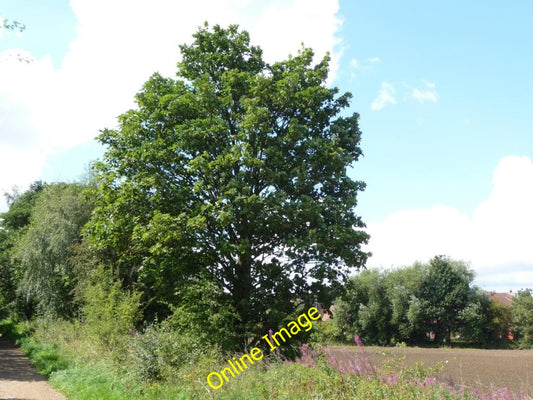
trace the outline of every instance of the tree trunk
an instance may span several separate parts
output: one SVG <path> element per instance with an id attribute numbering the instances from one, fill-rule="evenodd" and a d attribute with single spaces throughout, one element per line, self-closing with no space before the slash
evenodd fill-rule
<path id="1" fill-rule="evenodd" d="M 451 346 L 451 331 L 448 327 L 446 330 L 446 334 L 445 343 L 447 346 Z"/>
<path id="2" fill-rule="evenodd" d="M 240 255 L 236 269 L 233 294 L 233 300 L 239 319 L 237 323 L 237 332 L 243 343 L 244 352 L 246 351 L 247 341 L 247 326 L 250 320 L 251 305 L 250 300 L 252 288 L 251 273 L 252 258 L 250 250 L 245 252 L 246 253 Z"/>

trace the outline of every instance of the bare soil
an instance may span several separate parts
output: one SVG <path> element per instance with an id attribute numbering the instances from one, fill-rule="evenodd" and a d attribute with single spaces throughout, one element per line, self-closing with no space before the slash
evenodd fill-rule
<path id="1" fill-rule="evenodd" d="M 20 350 L 9 342 L 0 338 L 0 399 L 7 400 L 67 400 L 67 398 L 49 386 L 46 381 L 46 377 L 38 373 L 32 366 L 28 358 L 23 355 Z"/>
<path id="2" fill-rule="evenodd" d="M 516 393 L 523 389 L 528 395 L 533 395 L 533 350 L 494 350 L 439 348 L 390 348 L 368 347 L 366 349 L 375 365 L 379 366 L 388 360 L 404 358 L 403 365 L 411 365 L 418 361 L 428 368 L 439 363 L 445 363 L 444 369 L 438 376 L 440 381 L 480 392 L 489 392 L 493 389 L 500 389 L 506 387 Z M 341 358 L 347 354 L 361 351 L 358 347 L 334 348 Z"/>

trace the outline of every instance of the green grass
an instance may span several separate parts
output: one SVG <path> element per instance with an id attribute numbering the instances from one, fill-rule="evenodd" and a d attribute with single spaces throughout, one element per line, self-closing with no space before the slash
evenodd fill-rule
<path id="1" fill-rule="evenodd" d="M 99 361 L 87 360 L 87 354 L 81 353 L 75 356 L 75 349 L 67 349 L 56 343 L 43 343 L 37 340 L 31 335 L 32 330 L 28 324 L 17 324 L 11 320 L 0 321 L 0 335 L 5 338 L 17 344 L 39 372 L 49 377 L 49 383 L 64 394 L 71 400 L 92 400 L 99 399 L 112 400 L 151 399 L 174 400 L 187 399 L 180 388 L 173 388 L 166 385 L 140 383 L 126 373 L 119 375 L 109 362 L 108 357 L 98 357 Z M 47 333 L 39 330 L 47 329 L 46 325 L 37 326 L 37 337 Z M 56 336 L 59 343 L 64 338 Z M 79 343 L 83 349 L 87 343 Z M 72 333 L 64 329 L 63 333 L 67 334 Z M 59 332 L 53 329 L 52 334 L 56 334 Z"/>
<path id="2" fill-rule="evenodd" d="M 64 370 L 69 367 L 69 361 L 62 356 L 60 352 L 61 350 L 57 345 L 43 344 L 37 342 L 31 337 L 26 337 L 19 340 L 22 352 L 28 356 L 37 370 L 44 375 L 49 376 L 54 372 Z"/>
<path id="3" fill-rule="evenodd" d="M 56 372 L 50 377 L 50 384 L 63 393 L 71 400 L 85 400 L 104 399 L 108 400 L 139 399 L 174 399 L 179 400 L 187 398 L 174 390 L 169 392 L 168 387 L 161 387 L 161 385 L 140 385 L 131 380 L 118 377 L 115 373 L 104 366 L 100 366 L 75 365 L 68 369 Z"/>
<path id="4" fill-rule="evenodd" d="M 31 360 L 33 365 L 42 375 L 50 376 L 53 372 L 66 369 L 69 365 L 69 361 L 61 355 L 61 349 L 56 344 L 45 344 L 37 342 L 31 335 L 31 330 L 28 324 L 16 323 L 11 320 L 5 320 L 0 322 L 0 332 L 1 336 L 13 342 L 19 346 L 24 354 Z"/>

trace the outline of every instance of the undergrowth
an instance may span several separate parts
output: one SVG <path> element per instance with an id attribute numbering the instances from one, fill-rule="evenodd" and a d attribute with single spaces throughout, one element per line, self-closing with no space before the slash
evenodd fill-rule
<path id="1" fill-rule="evenodd" d="M 405 368 L 401 363 L 380 369 L 373 365 L 364 344 L 356 338 L 357 350 L 343 353 L 319 346 L 303 346 L 301 357 L 294 362 L 285 361 L 273 355 L 268 355 L 215 390 L 208 386 L 206 378 L 210 372 L 220 371 L 227 366 L 228 355 L 222 358 L 216 348 L 204 346 L 192 337 L 183 336 L 163 325 L 150 327 L 141 333 L 130 331 L 122 335 L 120 350 L 111 349 L 92 337 L 91 330 L 77 322 L 40 320 L 29 324 L 16 324 L 12 321 L 0 321 L 0 335 L 18 343 L 40 372 L 49 376 L 49 382 L 72 400 L 91 400 L 96 399 L 117 400 L 128 399 L 151 400 L 220 399 L 224 400 L 303 399 L 396 399 L 400 400 L 421 399 L 506 400 L 510 399 L 531 400 L 525 393 L 514 394 L 503 389 L 483 394 L 470 392 L 439 382 L 435 377 L 439 367 L 428 369 L 416 364 Z"/>

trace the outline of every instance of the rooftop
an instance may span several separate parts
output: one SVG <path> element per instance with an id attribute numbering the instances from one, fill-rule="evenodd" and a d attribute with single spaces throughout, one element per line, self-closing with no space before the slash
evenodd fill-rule
<path id="1" fill-rule="evenodd" d="M 510 292 L 501 293 L 493 292 L 489 292 L 487 293 L 490 298 L 494 301 L 499 303 L 505 306 L 511 306 L 514 297 L 514 293 L 512 291 Z"/>

